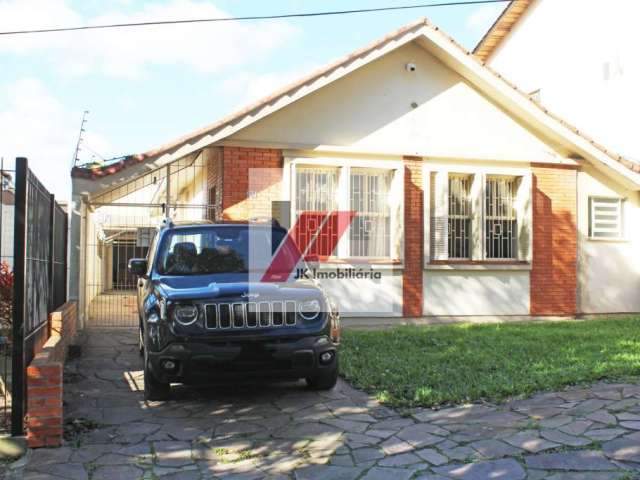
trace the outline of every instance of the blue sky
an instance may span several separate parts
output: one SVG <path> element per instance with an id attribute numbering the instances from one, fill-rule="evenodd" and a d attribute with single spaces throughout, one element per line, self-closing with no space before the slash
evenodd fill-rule
<path id="1" fill-rule="evenodd" d="M 0 155 L 9 160 L 18 155 L 29 157 L 34 170 L 57 196 L 67 198 L 69 188 L 68 175 L 83 110 L 90 110 L 82 161 L 96 154 L 105 158 L 145 151 L 213 121 L 289 82 L 424 15 L 468 48 L 472 48 L 503 8 L 504 4 L 420 9 L 392 12 L 254 22 L 153 27 L 7 37 L 0 37 Z M 0 30 L 161 19 L 253 15 L 363 8 L 417 3 L 407 0 L 278 0 L 269 2 L 253 0 L 159 0 L 145 2 L 136 0 L 0 0 Z"/>

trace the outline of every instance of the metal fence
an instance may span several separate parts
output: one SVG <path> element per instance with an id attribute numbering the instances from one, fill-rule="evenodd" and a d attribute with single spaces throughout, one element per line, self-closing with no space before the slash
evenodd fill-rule
<path id="1" fill-rule="evenodd" d="M 0 430 L 10 430 L 13 435 L 23 435 L 23 419 L 26 412 L 26 368 L 33 358 L 37 349 L 43 345 L 50 335 L 48 317 L 50 312 L 56 309 L 66 301 L 67 240 L 67 216 L 63 209 L 28 167 L 27 158 L 17 158 L 14 170 L 2 170 L 2 209 L 0 242 L 2 257 L 0 268 L 0 309 L 3 327 L 0 331 Z"/>

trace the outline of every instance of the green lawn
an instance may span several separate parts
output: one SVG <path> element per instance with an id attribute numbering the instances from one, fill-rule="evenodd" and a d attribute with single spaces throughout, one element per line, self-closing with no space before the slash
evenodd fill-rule
<path id="1" fill-rule="evenodd" d="M 568 385 L 605 378 L 616 378 L 640 374 L 640 317 L 622 319 L 479 325 L 447 325 L 423 327 L 404 326 L 385 330 L 344 330 L 341 357 L 341 373 L 354 385 L 374 394 L 385 403 L 396 406 L 431 406 L 482 400 L 498 401 L 506 397 L 559 388 Z"/>

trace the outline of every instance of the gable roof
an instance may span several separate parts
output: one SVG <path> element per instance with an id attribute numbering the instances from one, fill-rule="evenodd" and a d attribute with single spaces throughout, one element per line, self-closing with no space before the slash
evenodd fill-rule
<path id="1" fill-rule="evenodd" d="M 482 61 L 487 61 L 525 13 L 535 0 L 512 0 L 505 8 L 501 14 L 475 47 L 473 53 Z"/>
<path id="2" fill-rule="evenodd" d="M 640 165 L 612 152 L 585 135 L 567 122 L 554 115 L 486 65 L 426 19 L 420 19 L 401 28 L 378 40 L 316 71 L 235 113 L 169 143 L 144 153 L 124 157 L 115 163 L 97 167 L 75 167 L 72 171 L 72 177 L 99 180 L 135 165 L 159 166 L 222 140 L 307 95 L 347 75 L 353 71 L 410 42 L 416 41 L 447 65 L 455 70 L 500 105 L 554 141 L 565 146 L 569 150 L 611 173 L 615 173 L 630 186 L 640 189 Z"/>

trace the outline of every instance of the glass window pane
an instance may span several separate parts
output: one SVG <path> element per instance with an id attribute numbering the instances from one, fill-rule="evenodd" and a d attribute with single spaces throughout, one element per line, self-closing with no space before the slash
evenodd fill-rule
<path id="1" fill-rule="evenodd" d="M 489 176 L 486 181 L 485 190 L 485 237 L 486 259 L 516 259 L 517 225 L 515 203 L 517 186 L 516 179 L 511 177 Z"/>
<path id="2" fill-rule="evenodd" d="M 449 198 L 448 215 L 448 257 L 451 259 L 466 259 L 470 258 L 471 204 L 470 197 L 471 179 L 471 175 L 460 175 L 454 174 L 449 176 L 448 183 Z"/>
<path id="3" fill-rule="evenodd" d="M 390 257 L 390 212 L 388 200 L 392 172 L 359 168 L 352 168 L 350 179 L 350 210 L 357 212 L 350 228 L 350 255 L 356 257 Z"/>

